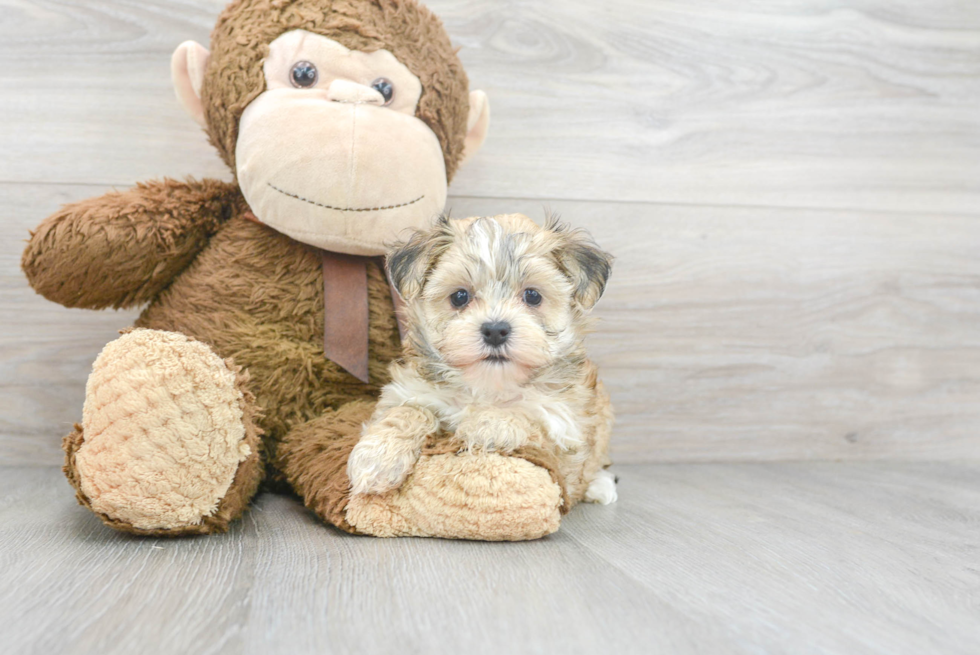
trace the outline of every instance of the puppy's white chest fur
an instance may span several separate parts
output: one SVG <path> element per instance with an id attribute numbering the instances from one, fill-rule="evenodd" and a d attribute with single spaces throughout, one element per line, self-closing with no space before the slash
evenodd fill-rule
<path id="1" fill-rule="evenodd" d="M 582 444 L 581 417 L 573 405 L 554 393 L 531 386 L 496 391 L 474 390 L 469 388 L 434 385 L 405 369 L 395 369 L 392 382 L 383 390 L 387 403 L 427 406 L 436 416 L 444 429 L 455 432 L 476 416 L 496 415 L 506 422 L 522 417 L 536 423 L 548 439 L 563 449 L 570 449 Z M 506 447 L 518 447 L 522 443 L 513 443 L 517 438 L 500 441 L 496 445 Z"/>
<path id="2" fill-rule="evenodd" d="M 476 398 L 466 393 L 455 395 L 453 403 L 448 406 L 444 419 L 448 427 L 455 429 L 471 414 L 489 409 L 501 414 L 510 414 L 523 417 L 537 423 L 548 439 L 563 449 L 572 448 L 582 443 L 580 419 L 570 404 L 533 388 L 528 388 L 509 398 L 500 398 L 488 403 L 486 398 Z"/>

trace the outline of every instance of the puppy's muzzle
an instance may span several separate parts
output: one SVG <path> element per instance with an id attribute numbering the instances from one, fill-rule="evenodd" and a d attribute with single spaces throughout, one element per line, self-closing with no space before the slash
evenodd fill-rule
<path id="1" fill-rule="evenodd" d="M 494 347 L 498 347 L 505 344 L 511 332 L 511 326 L 508 322 L 502 321 L 486 322 L 480 327 L 484 342 L 488 345 Z"/>

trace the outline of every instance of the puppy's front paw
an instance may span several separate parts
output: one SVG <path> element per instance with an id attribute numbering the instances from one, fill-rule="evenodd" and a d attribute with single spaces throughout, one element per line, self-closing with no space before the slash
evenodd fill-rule
<path id="1" fill-rule="evenodd" d="M 480 450 L 509 452 L 528 444 L 533 428 L 529 421 L 521 415 L 497 410 L 484 410 L 472 414 L 460 422 L 456 430 L 456 437 L 465 443 L 467 447 Z"/>
<path id="2" fill-rule="evenodd" d="M 409 406 L 398 406 L 389 409 L 374 418 L 365 428 L 364 434 L 349 456 L 347 468 L 352 494 L 370 493 L 379 494 L 397 488 L 402 484 L 414 467 L 426 437 L 438 428 L 438 422 L 430 410 Z"/>
<path id="3" fill-rule="evenodd" d="M 347 469 L 352 494 L 380 494 L 399 487 L 404 481 L 414 467 L 419 455 L 411 442 L 404 439 L 389 440 L 366 436 L 359 441 L 352 451 L 348 461 Z"/>
<path id="4" fill-rule="evenodd" d="M 606 505 L 615 502 L 618 498 L 615 476 L 610 472 L 606 470 L 599 470 L 595 478 L 590 483 L 586 491 L 585 497 L 586 501 Z"/>

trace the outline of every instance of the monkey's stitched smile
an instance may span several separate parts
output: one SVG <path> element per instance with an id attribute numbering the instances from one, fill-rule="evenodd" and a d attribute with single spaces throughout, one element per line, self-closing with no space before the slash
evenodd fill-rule
<path id="1" fill-rule="evenodd" d="M 267 183 L 269 187 L 284 195 L 300 200 L 313 205 L 328 209 L 349 212 L 360 212 L 379 211 L 393 209 L 408 206 L 417 203 L 425 197 L 423 194 L 413 200 L 398 204 L 379 207 L 361 208 L 339 207 L 329 205 L 305 198 L 296 194 L 291 193 L 277 187 L 271 183 Z"/>

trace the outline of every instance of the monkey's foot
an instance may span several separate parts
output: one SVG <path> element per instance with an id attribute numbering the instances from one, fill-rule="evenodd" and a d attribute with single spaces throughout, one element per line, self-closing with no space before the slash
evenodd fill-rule
<path id="1" fill-rule="evenodd" d="M 240 515 L 255 492 L 263 475 L 258 430 L 251 419 L 254 411 L 253 399 L 245 387 L 247 376 L 229 362 L 225 362 L 206 345 L 175 332 L 140 329 L 129 332 L 106 346 L 95 362 L 87 384 L 82 424 L 63 441 L 66 452 L 65 473 L 76 490 L 79 502 L 94 511 L 108 526 L 128 532 L 157 535 L 199 534 L 224 531 L 230 521 Z"/>
<path id="2" fill-rule="evenodd" d="M 399 489 L 383 494 L 358 494 L 351 497 L 346 509 L 346 520 L 357 531 L 381 537 L 410 536 L 450 538 L 495 541 L 516 541 L 536 539 L 552 533 L 558 529 L 562 512 L 568 508 L 562 484 L 536 453 L 525 453 L 528 457 L 481 453 L 447 453 L 427 454 L 423 453 L 412 473 Z"/>

